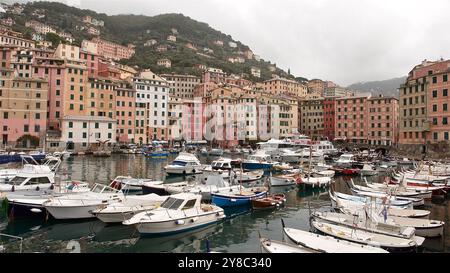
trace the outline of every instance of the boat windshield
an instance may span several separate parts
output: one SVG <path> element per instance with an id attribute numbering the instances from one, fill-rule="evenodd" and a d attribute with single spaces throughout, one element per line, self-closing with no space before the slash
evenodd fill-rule
<path id="1" fill-rule="evenodd" d="M 179 161 L 173 161 L 171 165 L 182 166 L 186 166 L 187 162 Z"/>
<path id="2" fill-rule="evenodd" d="M 179 199 L 171 197 L 170 197 L 167 199 L 161 205 L 161 207 L 168 209 L 174 209 L 174 210 L 178 209 L 183 202 L 184 201 L 183 199 Z"/>
<path id="3" fill-rule="evenodd" d="M 5 184 L 15 185 L 19 185 L 23 183 L 23 182 L 28 178 L 24 177 L 15 176 L 14 178 L 7 182 L 5 180 Z"/>

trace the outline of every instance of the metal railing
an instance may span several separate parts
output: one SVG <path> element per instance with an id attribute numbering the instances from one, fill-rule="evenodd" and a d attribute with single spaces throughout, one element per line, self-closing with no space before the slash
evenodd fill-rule
<path id="1" fill-rule="evenodd" d="M 16 236 L 2 233 L 0 233 L 0 237 L 5 237 L 15 239 L 19 239 L 20 241 L 20 245 L 19 252 L 22 253 L 23 249 L 23 237 Z"/>

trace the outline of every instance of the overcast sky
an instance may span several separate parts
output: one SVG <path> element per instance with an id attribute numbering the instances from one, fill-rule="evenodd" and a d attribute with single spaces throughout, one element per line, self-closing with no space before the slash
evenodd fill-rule
<path id="1" fill-rule="evenodd" d="M 420 0 L 303 0 L 124 0 L 60 0 L 60 2 L 71 3 L 76 6 L 110 14 L 135 14 L 154 15 L 164 13 L 182 13 L 196 20 L 208 23 L 212 27 L 229 35 L 247 45 L 263 58 L 276 63 L 280 67 L 286 70 L 290 68 L 292 74 L 309 78 L 318 78 L 332 80 L 344 86 L 360 81 L 382 80 L 406 75 L 413 66 L 425 59 L 434 60 L 441 57 L 450 59 L 450 37 L 449 33 L 450 19 L 448 12 L 450 8 L 450 1 L 445 0 L 424 1 Z"/>

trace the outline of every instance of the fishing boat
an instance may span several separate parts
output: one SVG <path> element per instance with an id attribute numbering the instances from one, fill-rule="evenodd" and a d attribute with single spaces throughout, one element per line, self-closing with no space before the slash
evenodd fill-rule
<path id="1" fill-rule="evenodd" d="M 331 197 L 332 196 L 339 199 L 348 200 L 361 203 L 365 203 L 369 200 L 374 199 L 374 201 L 378 204 L 384 205 L 389 203 L 391 207 L 392 206 L 397 208 L 408 209 L 413 209 L 412 202 L 408 200 L 383 199 L 381 198 L 371 197 L 367 197 L 354 195 L 350 195 L 338 192 L 333 192 L 333 194 L 329 196 Z"/>
<path id="2" fill-rule="evenodd" d="M 319 251 L 300 246 L 301 245 L 296 245 L 288 244 L 283 242 L 271 240 L 266 238 L 260 238 L 260 244 L 262 253 L 319 253 L 322 251 Z"/>
<path id="3" fill-rule="evenodd" d="M 359 200 L 353 200 L 343 199 L 338 197 L 330 191 L 329 194 L 332 204 L 332 208 L 333 208 L 343 213 L 353 215 L 365 215 L 365 210 L 369 207 L 372 211 L 376 211 L 380 216 L 387 207 L 387 215 L 402 217 L 415 218 L 428 218 L 430 214 L 430 211 L 425 210 L 409 209 L 400 207 L 400 208 L 392 206 L 392 205 L 388 207 L 376 202 L 376 200 L 365 200 L 368 202 L 363 202 Z"/>
<path id="4" fill-rule="evenodd" d="M 99 208 L 90 212 L 100 220 L 105 223 L 120 223 L 124 221 L 129 219 L 135 215 L 141 212 L 151 210 L 156 208 L 160 206 L 169 196 L 159 196 L 155 194 L 148 194 L 146 195 L 126 196 L 124 200 L 117 202 L 109 204 L 105 207 Z"/>
<path id="5" fill-rule="evenodd" d="M 276 171 L 281 172 L 291 170 L 295 169 L 290 164 L 286 163 L 274 163 L 272 167 L 272 171 Z"/>
<path id="6" fill-rule="evenodd" d="M 190 174 L 194 174 L 201 173 L 203 168 L 203 167 L 199 160 L 195 155 L 188 153 L 182 152 L 177 156 L 173 162 L 166 166 L 164 168 L 167 174 L 184 174 L 182 175 Z"/>
<path id="7" fill-rule="evenodd" d="M 297 181 L 296 175 L 280 175 L 276 176 L 270 176 L 270 186 L 289 186 L 294 185 L 298 182 Z"/>
<path id="8" fill-rule="evenodd" d="M 350 183 L 346 182 L 349 187 L 352 193 L 359 196 L 369 197 L 373 197 L 383 199 L 387 199 L 391 201 L 397 200 L 402 201 L 409 201 L 412 203 L 413 207 L 417 207 L 425 205 L 424 204 L 424 199 L 422 198 L 407 197 L 395 195 L 392 195 L 387 193 L 371 191 L 367 191 L 358 189 L 353 183 L 353 182 Z"/>
<path id="9" fill-rule="evenodd" d="M 223 209 L 214 205 L 201 204 L 201 195 L 186 193 L 182 193 L 168 197 L 161 205 L 161 206 L 155 209 L 139 213 L 127 220 L 123 221 L 123 225 L 134 225 L 141 234 L 148 235 L 169 235 L 199 228 L 216 223 L 226 217 Z"/>
<path id="10" fill-rule="evenodd" d="M 331 253 L 387 253 L 389 252 L 379 247 L 356 243 L 345 240 L 340 240 L 330 236 L 325 236 L 301 230 L 297 229 L 289 228 L 285 227 L 283 219 L 282 218 L 283 229 L 283 233 L 288 239 L 291 243 L 320 252 Z"/>
<path id="11" fill-rule="evenodd" d="M 365 181 L 367 188 L 370 188 L 376 191 L 389 192 L 394 192 L 395 194 L 404 195 L 410 195 L 414 197 L 419 197 L 425 199 L 423 200 L 428 200 L 432 198 L 432 191 L 424 188 L 418 188 L 408 187 L 401 184 L 399 185 L 391 185 L 387 183 L 370 183 L 366 180 Z"/>
<path id="12" fill-rule="evenodd" d="M 367 164 L 364 164 L 362 169 L 360 170 L 360 174 L 363 176 L 373 176 L 378 174 L 378 171 L 373 166 L 366 163 Z"/>
<path id="13" fill-rule="evenodd" d="M 311 217 L 318 220 L 328 222 L 335 225 L 339 225 L 352 228 L 369 232 L 382 234 L 401 238 L 412 239 L 419 242 L 419 244 L 423 244 L 424 238 L 416 238 L 416 235 L 418 235 L 413 227 L 408 227 L 400 225 L 393 223 L 389 223 L 373 221 L 371 217 L 360 217 L 357 215 L 350 215 L 341 213 L 329 212 L 320 212 L 316 211 L 311 214 Z"/>
<path id="14" fill-rule="evenodd" d="M 387 218 L 384 222 L 389 224 L 393 224 L 405 227 L 410 227 L 415 229 L 415 234 L 421 236 L 428 238 L 439 237 L 443 235 L 445 223 L 441 221 L 435 220 L 422 219 L 412 218 L 408 218 L 396 216 L 387 216 Z"/>
<path id="15" fill-rule="evenodd" d="M 220 207 L 224 207 L 247 206 L 251 206 L 251 200 L 261 198 L 266 196 L 268 192 L 266 188 L 260 187 L 247 188 L 241 187 L 240 191 L 236 193 L 211 193 L 212 199 L 212 203 Z"/>
<path id="16" fill-rule="evenodd" d="M 249 154 L 246 160 L 245 158 L 242 162 L 242 168 L 245 169 L 249 170 L 262 169 L 267 170 L 271 169 L 273 165 L 276 162 L 272 162 L 271 157 L 271 156 L 267 154 L 263 151 L 258 151 L 254 154 L 250 155 Z"/>
<path id="17" fill-rule="evenodd" d="M 296 182 L 299 186 L 303 185 L 307 187 L 316 188 L 323 188 L 329 186 L 332 180 L 331 181 L 331 177 L 317 177 L 307 176 L 307 177 L 299 175 L 297 178 Z"/>
<path id="18" fill-rule="evenodd" d="M 104 206 L 124 199 L 123 192 L 108 186 L 96 183 L 92 187 L 89 192 L 73 195 L 66 195 L 58 197 L 53 197 L 43 203 L 46 210 L 56 219 L 78 219 L 91 218 L 96 217 L 90 213 L 90 212 Z"/>
<path id="19" fill-rule="evenodd" d="M 423 240 L 416 240 L 397 237 L 376 233 L 370 232 L 349 227 L 332 224 L 322 220 L 314 219 L 310 221 L 313 228 L 327 235 L 332 236 L 336 238 L 353 242 L 370 246 L 380 247 L 389 251 L 396 252 L 412 252 L 416 250 L 423 242 Z"/>
<path id="20" fill-rule="evenodd" d="M 251 200 L 252 209 L 255 210 L 269 210 L 278 208 L 282 205 L 283 205 L 286 200 L 285 195 L 281 193 L 282 194 L 274 194 L 268 195 L 265 197 L 260 198 Z"/>

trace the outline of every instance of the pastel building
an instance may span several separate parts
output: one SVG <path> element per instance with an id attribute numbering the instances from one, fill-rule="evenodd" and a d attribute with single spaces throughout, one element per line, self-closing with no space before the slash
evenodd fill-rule
<path id="1" fill-rule="evenodd" d="M 122 143 L 135 143 L 135 130 L 136 100 L 136 91 L 133 87 L 132 84 L 126 81 L 121 81 L 117 83 L 115 99 L 116 107 L 116 118 L 117 122 L 116 131 L 116 136 L 117 142 Z"/>
<path id="2" fill-rule="evenodd" d="M 19 138 L 25 135 L 31 135 L 39 138 L 41 145 L 46 129 L 46 122 L 48 87 L 48 83 L 45 79 L 37 77 L 21 77 L 15 76 L 14 71 L 10 69 L 6 69 L 0 68 L 1 75 L 0 82 L 0 127 L 2 138 L 2 144 L 14 145 Z M 26 142 L 24 146 L 28 145 Z"/>
<path id="3" fill-rule="evenodd" d="M 368 97 L 340 97 L 336 99 L 336 109 L 335 113 L 336 117 L 335 139 L 341 139 L 353 143 L 358 143 L 362 144 L 367 143 L 368 139 L 370 135 L 367 134 L 368 130 L 366 119 L 365 117 L 368 117 L 369 112 L 366 106 Z"/>
<path id="4" fill-rule="evenodd" d="M 284 94 L 293 96 L 298 97 L 302 97 L 306 96 L 307 92 L 307 87 L 303 84 L 300 83 L 296 81 L 283 78 L 273 78 L 271 79 L 263 82 L 262 84 L 263 90 L 270 93 L 271 94 L 275 95 L 280 94 Z"/>
<path id="5" fill-rule="evenodd" d="M 170 96 L 173 97 L 185 99 L 194 99 L 194 91 L 196 86 L 201 83 L 201 79 L 199 77 L 191 75 L 166 74 L 162 74 L 161 77 L 165 78 L 169 84 L 170 88 Z"/>
<path id="6" fill-rule="evenodd" d="M 398 143 L 398 108 L 398 98 L 378 96 L 379 97 L 372 97 L 367 100 L 367 107 L 369 112 L 367 118 L 367 134 L 368 144 L 377 145 L 385 145 L 389 146 Z"/>
<path id="7" fill-rule="evenodd" d="M 324 99 L 318 98 L 320 99 L 299 100 L 299 125 L 300 132 L 310 137 L 314 140 L 320 140 L 324 135 Z"/>

